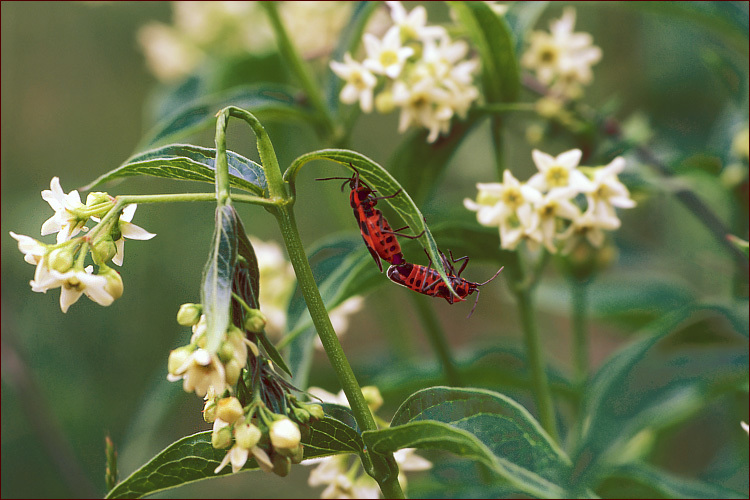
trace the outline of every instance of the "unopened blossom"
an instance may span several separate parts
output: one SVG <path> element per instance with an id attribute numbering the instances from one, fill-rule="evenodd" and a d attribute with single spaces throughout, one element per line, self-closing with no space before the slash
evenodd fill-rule
<path id="1" fill-rule="evenodd" d="M 446 34 L 445 28 L 438 26 L 426 26 L 427 14 L 424 6 L 417 6 L 408 13 L 399 1 L 385 1 L 390 9 L 390 13 L 394 24 L 398 28 L 402 41 L 417 40 L 421 40 L 440 37 Z"/>
<path id="2" fill-rule="evenodd" d="M 298 425 L 288 418 L 283 418 L 273 422 L 269 430 L 269 438 L 274 448 L 279 449 L 293 449 L 299 446 L 301 435 Z"/>
<path id="3" fill-rule="evenodd" d="M 80 198 L 78 191 L 74 190 L 67 194 L 61 188 L 59 177 L 53 177 L 50 184 L 50 189 L 42 191 L 42 198 L 49 203 L 55 214 L 43 223 L 41 230 L 42 235 L 57 233 L 57 243 L 65 242 L 82 230 L 86 230 L 85 225 L 87 218 L 82 218 L 75 212 L 85 207 Z"/>
<path id="4" fill-rule="evenodd" d="M 352 104 L 358 101 L 363 112 L 368 113 L 372 111 L 373 105 L 373 90 L 377 82 L 376 78 L 371 71 L 358 62 L 353 59 L 349 53 L 344 54 L 344 62 L 330 61 L 330 67 L 334 73 L 346 82 L 340 93 L 340 98 L 343 103 L 348 104 Z"/>
<path id="5" fill-rule="evenodd" d="M 368 33 L 363 34 L 363 42 L 367 53 L 367 57 L 363 62 L 363 66 L 376 74 L 382 74 L 387 76 L 392 79 L 397 78 L 400 74 L 407 58 L 414 54 L 414 49 L 401 45 L 401 40 L 398 27 L 394 26 L 386 32 L 382 39 Z"/>
<path id="6" fill-rule="evenodd" d="M 620 208 L 632 208 L 637 205 L 630 197 L 628 189 L 619 181 L 618 176 L 623 170 L 625 166 L 625 160 L 621 157 L 616 157 L 607 165 L 594 170 L 592 183 L 593 187 L 586 195 L 587 201 L 596 216 L 610 218 L 617 218 L 615 211 L 615 207 Z"/>
<path id="7" fill-rule="evenodd" d="M 528 185 L 540 191 L 553 193 L 557 197 L 573 198 L 580 193 L 590 192 L 594 187 L 591 181 L 581 172 L 577 168 L 582 155 L 581 150 L 575 149 L 564 152 L 555 157 L 535 149 L 532 152 L 532 158 L 539 171 L 527 181 Z"/>

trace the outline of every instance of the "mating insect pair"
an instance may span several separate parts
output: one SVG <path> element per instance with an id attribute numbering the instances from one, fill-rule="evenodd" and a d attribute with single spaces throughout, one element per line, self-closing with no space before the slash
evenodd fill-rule
<path id="1" fill-rule="evenodd" d="M 456 295 L 451 292 L 436 270 L 432 268 L 432 260 L 427 267 L 407 262 L 403 256 L 400 245 L 396 239 L 397 235 L 412 239 L 422 237 L 424 230 L 418 235 L 407 235 L 401 233 L 408 225 L 393 231 L 381 211 L 374 207 L 378 200 L 393 198 L 400 194 L 401 189 L 391 195 L 376 197 L 373 190 L 362 181 L 358 172 L 350 162 L 350 166 L 354 171 L 353 177 L 337 177 L 321 178 L 316 180 L 344 180 L 341 189 L 348 183 L 350 188 L 350 203 L 359 226 L 365 244 L 382 273 L 381 259 L 391 264 L 387 271 L 388 278 L 398 284 L 425 295 L 444 298 L 451 304 L 457 301 L 463 301 L 476 290 L 477 297 L 468 318 L 473 313 L 479 298 L 479 287 L 489 283 L 501 272 L 502 268 L 491 278 L 483 283 L 471 282 L 460 277 L 468 262 L 468 256 L 457 259 L 450 253 L 451 261 L 440 251 L 440 256 L 449 281 Z M 464 261 L 457 273 L 453 264 Z"/>

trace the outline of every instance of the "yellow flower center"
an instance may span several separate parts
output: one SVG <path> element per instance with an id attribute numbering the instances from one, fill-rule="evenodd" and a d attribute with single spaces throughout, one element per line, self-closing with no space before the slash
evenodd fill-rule
<path id="1" fill-rule="evenodd" d="M 80 281 L 77 277 L 72 277 L 67 280 L 64 284 L 65 288 L 68 289 L 73 289 L 77 291 L 82 291 L 86 287 Z"/>
<path id="2" fill-rule="evenodd" d="M 555 45 L 550 44 L 542 47 L 538 54 L 539 60 L 544 64 L 552 64 L 557 60 L 559 51 Z"/>
<path id="3" fill-rule="evenodd" d="M 548 170 L 545 175 L 545 179 L 550 187 L 564 187 L 568 185 L 569 181 L 569 174 L 568 170 L 563 167 L 555 165 Z"/>
<path id="4" fill-rule="evenodd" d="M 556 214 L 557 204 L 553 202 L 549 202 L 541 208 L 540 212 L 541 216 L 546 218 L 548 217 L 552 217 Z"/>
<path id="5" fill-rule="evenodd" d="M 505 204 L 510 208 L 515 210 L 518 207 L 525 201 L 520 189 L 513 187 L 514 188 L 509 188 L 504 191 L 502 199 Z"/>
<path id="6" fill-rule="evenodd" d="M 359 89 L 366 89 L 367 85 L 363 77 L 361 72 L 355 70 L 350 76 L 350 83 Z"/>
<path id="7" fill-rule="evenodd" d="M 387 67 L 396 64 L 398 61 L 398 54 L 394 51 L 390 50 L 381 52 L 380 57 L 380 61 L 383 67 Z"/>

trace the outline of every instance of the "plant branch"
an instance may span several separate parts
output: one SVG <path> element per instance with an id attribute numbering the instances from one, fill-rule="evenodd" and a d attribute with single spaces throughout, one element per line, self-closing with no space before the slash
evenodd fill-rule
<path id="1" fill-rule="evenodd" d="M 444 374 L 448 384 L 455 387 L 459 387 L 463 386 L 461 379 L 451 355 L 450 348 L 447 342 L 444 330 L 435 316 L 435 312 L 430 305 L 427 298 L 413 294 L 409 294 L 416 308 L 426 334 L 434 351 L 441 363 Z"/>

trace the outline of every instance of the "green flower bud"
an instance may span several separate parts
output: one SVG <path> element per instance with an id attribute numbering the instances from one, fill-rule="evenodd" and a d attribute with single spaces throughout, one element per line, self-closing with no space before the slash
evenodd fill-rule
<path id="1" fill-rule="evenodd" d="M 237 383 L 241 374 L 242 367 L 237 360 L 238 359 L 233 358 L 227 362 L 224 366 L 225 370 L 225 379 L 228 385 L 233 385 Z"/>
<path id="2" fill-rule="evenodd" d="M 240 423 L 235 426 L 234 435 L 237 445 L 246 449 L 250 449 L 256 446 L 260 440 L 262 434 L 258 427 L 250 423 Z"/>
<path id="3" fill-rule="evenodd" d="M 371 411 L 375 412 L 381 407 L 383 403 L 383 399 L 380 393 L 378 388 L 375 386 L 366 386 L 362 388 L 362 393 Z"/>
<path id="4" fill-rule="evenodd" d="M 320 404 L 305 404 L 305 408 L 309 413 L 312 419 L 317 420 L 324 418 L 325 414 L 323 409 Z"/>
<path id="5" fill-rule="evenodd" d="M 375 108 L 379 113 L 383 114 L 387 114 L 394 110 L 395 106 L 393 98 L 393 94 L 389 91 L 381 91 L 375 98 Z"/>
<path id="6" fill-rule="evenodd" d="M 193 351 L 196 350 L 196 345 L 190 344 L 185 346 L 175 349 L 171 351 L 168 360 L 168 373 L 175 375 L 177 370 L 183 365 Z"/>
<path id="7" fill-rule="evenodd" d="M 67 271 L 72 267 L 74 260 L 74 253 L 70 247 L 64 248 L 56 248 L 50 251 L 47 257 L 48 267 L 62 273 Z"/>
<path id="8" fill-rule="evenodd" d="M 206 401 L 204 405 L 203 414 L 204 421 L 208 423 L 212 423 L 216 420 L 217 416 L 217 404 L 215 399 L 211 398 Z"/>
<path id="9" fill-rule="evenodd" d="M 122 296 L 124 287 L 122 279 L 118 271 L 110 268 L 101 267 L 98 274 L 103 276 L 106 278 L 107 282 L 104 289 L 108 293 L 115 299 L 117 299 Z"/>
<path id="10" fill-rule="evenodd" d="M 259 333 L 263 331 L 267 323 L 267 318 L 259 309 L 253 309 L 247 312 L 247 316 L 245 320 L 245 329 L 253 333 Z"/>
<path id="11" fill-rule="evenodd" d="M 272 424 L 269 430 L 269 435 L 272 446 L 276 449 L 285 449 L 290 450 L 295 448 L 299 445 L 301 438 L 300 430 L 297 424 L 293 422 L 287 417 L 283 417 Z"/>
<path id="12" fill-rule="evenodd" d="M 96 205 L 105 203 L 109 203 L 109 204 L 113 203 L 113 198 L 105 192 L 92 192 L 87 195 L 86 201 L 86 206 L 90 207 Z"/>
<path id="13" fill-rule="evenodd" d="M 273 472 L 277 475 L 281 477 L 285 477 L 289 474 L 291 467 L 291 462 L 289 458 L 284 456 L 277 453 L 273 456 L 272 460 L 273 466 Z"/>
<path id="14" fill-rule="evenodd" d="M 109 262 L 116 254 L 117 248 L 111 236 L 105 236 L 94 243 L 92 247 L 92 251 L 96 258 L 100 262 Z"/>
<path id="15" fill-rule="evenodd" d="M 310 413 L 303 408 L 299 407 L 292 407 L 291 410 L 295 421 L 302 424 L 309 422 L 310 418 Z"/>
<path id="16" fill-rule="evenodd" d="M 244 414 L 243 407 L 237 398 L 233 397 L 228 397 L 218 400 L 217 407 L 216 417 L 230 424 L 233 423 Z"/>
<path id="17" fill-rule="evenodd" d="M 231 427 L 227 423 L 217 419 L 214 423 L 214 429 L 211 436 L 212 442 L 212 446 L 217 449 L 224 449 L 231 445 L 232 441 L 232 432 Z"/>
<path id="18" fill-rule="evenodd" d="M 300 464 L 304 457 L 304 447 L 300 442 L 300 445 L 293 451 L 292 455 L 289 456 L 290 459 L 292 464 Z"/>
<path id="19" fill-rule="evenodd" d="M 192 326 L 198 323 L 199 320 L 202 313 L 202 307 L 200 304 L 186 303 L 181 305 L 177 315 L 177 322 L 183 326 Z"/>

